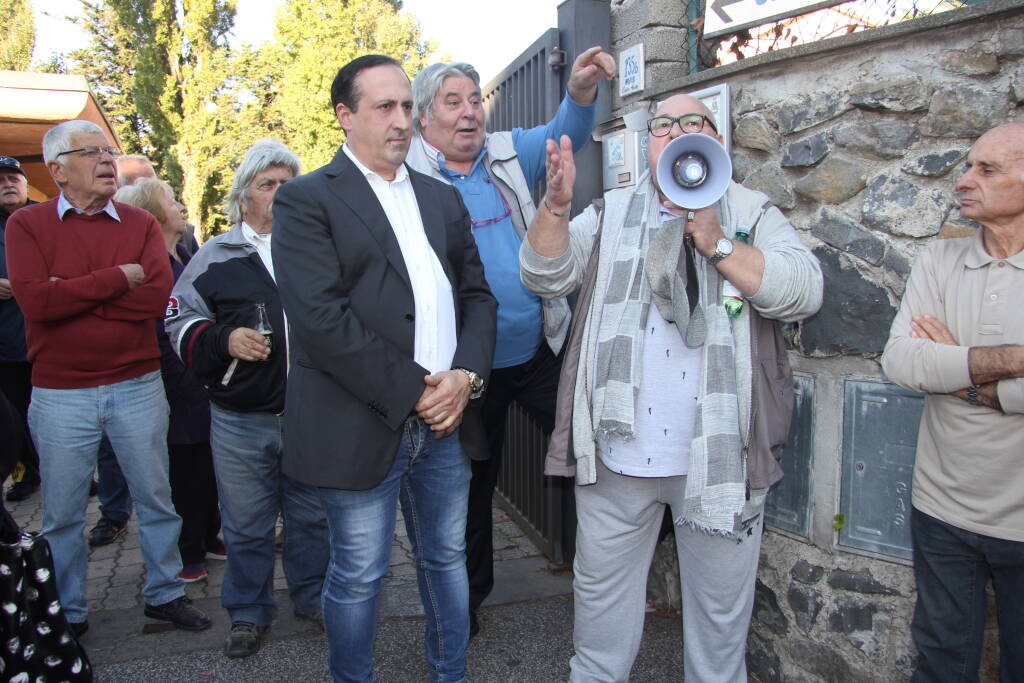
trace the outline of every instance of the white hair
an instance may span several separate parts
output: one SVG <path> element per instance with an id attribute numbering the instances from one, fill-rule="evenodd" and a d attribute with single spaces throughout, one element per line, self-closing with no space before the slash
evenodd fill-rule
<path id="1" fill-rule="evenodd" d="M 432 104 L 437 94 L 441 89 L 445 80 L 449 77 L 469 77 L 479 89 L 480 85 L 479 75 L 473 66 L 467 63 L 456 62 L 448 63 L 439 62 L 431 65 L 419 72 L 412 84 L 413 102 L 413 124 L 417 133 L 422 133 L 419 117 L 423 113 L 427 119 L 432 118 Z"/>
<path id="2" fill-rule="evenodd" d="M 71 139 L 74 135 L 99 133 L 104 136 L 104 131 L 95 123 L 84 120 L 71 120 L 60 124 L 48 130 L 44 135 L 42 142 L 42 147 L 44 162 L 57 161 L 63 165 L 64 161 L 59 155 L 72 149 Z"/>
<path id="3" fill-rule="evenodd" d="M 300 162 L 297 156 L 279 140 L 271 138 L 257 140 L 250 148 L 236 171 L 233 183 L 225 203 L 225 209 L 231 224 L 236 225 L 242 223 L 242 202 L 249 199 L 248 186 L 259 173 L 272 166 L 281 166 L 290 169 L 295 177 L 300 174 Z"/>

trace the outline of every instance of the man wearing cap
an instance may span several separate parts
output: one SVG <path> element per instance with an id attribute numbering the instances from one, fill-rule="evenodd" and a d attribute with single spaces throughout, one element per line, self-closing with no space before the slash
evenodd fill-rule
<path id="1" fill-rule="evenodd" d="M 31 365 L 26 359 L 27 352 L 23 315 L 12 293 L 6 260 L 5 236 L 7 220 L 14 211 L 26 205 L 37 203 L 28 199 L 28 184 L 27 179 L 19 161 L 11 156 L 0 156 L 0 389 L 20 416 L 27 433 L 27 413 L 31 395 Z M 6 496 L 7 500 L 14 502 L 25 500 L 39 489 L 40 483 L 38 456 L 30 440 L 26 441 L 17 458 L 24 468 L 20 479 L 9 488 Z"/>
<path id="2" fill-rule="evenodd" d="M 712 114 L 701 101 L 685 94 L 668 98 L 648 122 L 648 169 L 634 186 L 606 192 L 603 216 L 592 206 L 568 222 L 575 168 L 568 139 L 548 142 L 547 191 L 520 251 L 523 284 L 543 297 L 557 297 L 578 290 L 577 317 L 569 337 L 559 388 L 555 428 L 545 466 L 546 475 L 575 476 L 578 527 L 574 571 L 574 648 L 569 681 L 626 681 L 639 647 L 643 626 L 647 576 L 666 504 L 674 517 L 683 607 L 684 678 L 688 681 L 746 681 L 745 644 L 753 605 L 766 490 L 783 476 L 777 460 L 785 441 L 792 409 L 792 379 L 778 322 L 799 320 L 816 312 L 823 296 L 819 263 L 781 212 L 761 193 L 730 182 L 716 205 L 689 211 L 673 202 L 687 201 L 656 182 L 653 171 L 673 139 L 691 137 L 721 140 Z M 726 279 L 747 299 L 731 316 L 722 300 Z"/>

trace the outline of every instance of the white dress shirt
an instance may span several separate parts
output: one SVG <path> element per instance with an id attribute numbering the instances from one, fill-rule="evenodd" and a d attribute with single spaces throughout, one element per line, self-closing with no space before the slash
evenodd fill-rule
<path id="1" fill-rule="evenodd" d="M 414 360 L 432 373 L 450 369 L 457 345 L 454 301 L 451 286 L 437 256 L 427 238 L 416 198 L 407 169 L 404 164 L 398 168 L 393 182 L 386 180 L 360 162 L 346 143 L 342 148 L 366 178 L 385 213 L 398 242 L 411 282 L 415 305 L 415 327 Z"/>

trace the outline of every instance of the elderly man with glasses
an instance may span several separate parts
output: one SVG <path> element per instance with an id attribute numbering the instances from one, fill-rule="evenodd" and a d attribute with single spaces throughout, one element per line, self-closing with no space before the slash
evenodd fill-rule
<path id="1" fill-rule="evenodd" d="M 555 439 L 547 455 L 546 474 L 575 477 L 578 529 L 574 574 L 575 625 L 570 681 L 626 681 L 639 647 L 643 626 L 647 576 L 666 504 L 672 508 L 681 576 L 685 681 L 746 681 L 745 645 L 752 608 L 767 488 L 782 477 L 778 463 L 792 411 L 792 379 L 778 322 L 799 320 L 816 312 L 823 296 L 821 267 L 781 212 L 762 194 L 732 182 L 716 204 L 694 211 L 671 203 L 652 175 L 669 141 L 685 134 L 719 137 L 710 111 L 696 98 L 679 94 L 666 100 L 648 124 L 648 170 L 634 186 L 607 192 L 602 216 L 591 206 L 570 223 L 567 217 L 576 172 L 568 140 L 548 143 L 548 183 L 544 202 L 549 208 L 534 219 L 520 255 L 524 284 L 544 298 L 580 291 L 560 382 L 556 434 L 571 433 L 571 441 Z M 722 287 L 727 279 L 746 300 L 738 312 L 725 310 Z"/>
<path id="2" fill-rule="evenodd" d="M 467 524 L 467 567 L 470 582 L 471 636 L 479 630 L 475 612 L 493 588 L 492 498 L 499 475 L 508 407 L 516 400 L 547 434 L 552 430 L 560 353 L 569 327 L 570 310 L 566 299 L 544 301 L 521 286 L 517 254 L 526 230 L 537 210 L 530 193 L 544 174 L 545 141 L 567 134 L 577 151 L 588 142 L 594 123 L 594 104 L 600 79 L 615 76 L 615 60 L 597 45 L 583 52 L 574 62 L 565 96 L 552 121 L 538 127 L 487 134 L 479 77 L 473 66 L 463 63 L 436 63 L 419 72 L 413 84 L 413 121 L 416 132 L 406 161 L 412 168 L 455 187 L 468 210 L 489 286 L 498 301 L 498 323 L 492 370 L 481 410 L 486 443 L 469 451 L 473 464 Z"/>
<path id="3" fill-rule="evenodd" d="M 51 128 L 43 137 L 43 158 L 60 191 L 58 198 L 21 209 L 10 217 L 6 230 L 11 286 L 25 316 L 33 389 L 28 421 L 40 458 L 43 487 L 43 533 L 51 545 L 62 607 L 76 635 L 87 630 L 86 572 L 87 554 L 83 533 L 89 489 L 101 439 L 105 434 L 116 452 L 138 510 L 140 543 L 147 574 L 143 590 L 146 617 L 169 621 L 186 630 L 208 629 L 211 621 L 190 603 L 178 574 L 182 568 L 177 542 L 181 521 L 171 505 L 167 449 L 168 409 L 160 373 L 160 355 L 152 321 L 163 316 L 171 286 L 171 273 L 162 236 L 155 218 L 145 211 L 111 200 L 117 189 L 115 160 L 121 151 L 110 145 L 101 128 L 90 122 L 75 120 Z"/>

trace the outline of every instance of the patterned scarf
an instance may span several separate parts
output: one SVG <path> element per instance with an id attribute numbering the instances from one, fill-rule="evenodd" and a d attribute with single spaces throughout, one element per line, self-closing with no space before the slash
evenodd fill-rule
<path id="1" fill-rule="evenodd" d="M 722 278 L 715 267 L 703 261 L 697 269 L 699 301 L 689 302 L 687 295 L 682 219 L 661 223 L 659 195 L 650 181 L 639 183 L 625 214 L 600 311 L 592 404 L 592 416 L 597 437 L 615 435 L 629 440 L 633 435 L 637 400 L 642 373 L 642 355 L 647 317 L 652 300 L 665 320 L 674 322 L 685 344 L 692 348 L 704 345 L 701 398 L 698 404 L 694 437 L 691 443 L 684 510 L 676 514 L 676 523 L 684 523 L 706 532 L 727 535 L 734 533 L 745 502 L 745 468 L 740 437 L 734 343 L 731 324 L 721 300 Z"/>

